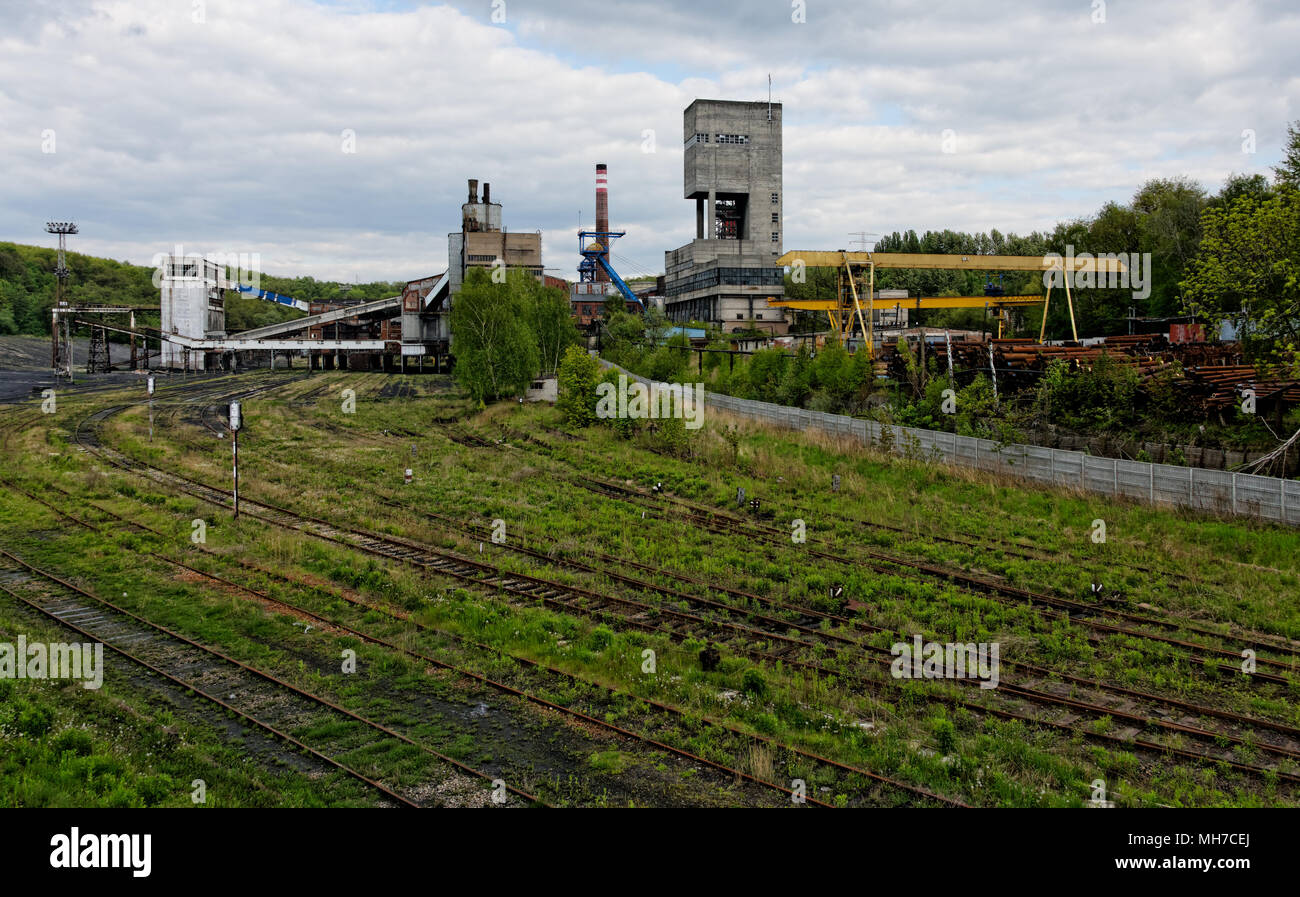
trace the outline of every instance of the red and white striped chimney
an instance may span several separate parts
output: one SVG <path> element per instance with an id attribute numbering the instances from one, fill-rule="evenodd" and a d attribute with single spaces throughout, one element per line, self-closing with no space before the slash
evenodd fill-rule
<path id="1" fill-rule="evenodd" d="M 604 234 L 609 232 L 609 220 L 606 164 L 598 163 L 596 167 L 596 231 Z M 603 268 L 598 267 L 594 277 L 597 282 L 609 282 L 609 277 Z M 608 238 L 603 236 L 598 239 L 604 246 L 606 250 L 605 257 L 608 262 L 609 254 Z"/>

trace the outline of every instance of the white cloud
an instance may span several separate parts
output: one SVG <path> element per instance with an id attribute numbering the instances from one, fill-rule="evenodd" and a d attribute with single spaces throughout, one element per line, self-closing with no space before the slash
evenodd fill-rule
<path id="1" fill-rule="evenodd" d="M 546 265 L 572 277 L 578 220 L 593 222 L 593 163 L 610 164 L 612 222 L 629 231 L 618 252 L 638 268 L 660 268 L 664 252 L 692 237 L 694 209 L 681 196 L 681 110 L 697 96 L 758 100 L 766 96 L 768 73 L 785 113 L 786 246 L 843 247 L 853 231 L 942 228 L 1023 232 L 1094 212 L 1105 200 L 1126 200 L 1146 177 L 1188 174 L 1213 188 L 1233 171 L 1268 171 L 1288 121 L 1300 117 L 1300 80 L 1290 70 L 1300 19 L 1282 3 L 1108 3 L 1106 24 L 1092 24 L 1088 0 L 1026 5 L 893 2 L 873 5 L 809 0 L 807 25 L 791 24 L 789 2 L 704 5 L 697 0 L 508 2 L 505 25 L 491 23 L 489 2 L 391 9 L 363 2 L 323 5 L 301 0 L 206 0 L 202 25 L 192 21 L 193 5 L 162 0 L 80 2 L 5 5 L 0 50 L 0 239 L 41 243 L 44 220 L 70 217 L 82 225 L 75 249 L 143 262 L 178 241 L 216 251 L 259 252 L 268 272 L 344 279 L 407 278 L 442 270 L 468 176 L 491 182 L 509 228 L 544 231 Z M 1242 128 L 1257 130 L 1258 154 L 1240 153 Z M 956 131 L 956 153 L 941 153 L 941 133 Z M 55 155 L 40 151 L 46 128 L 58 135 Z M 654 130 L 656 153 L 641 152 L 645 130 Z M 356 153 L 342 151 L 346 129 L 355 132 Z"/>

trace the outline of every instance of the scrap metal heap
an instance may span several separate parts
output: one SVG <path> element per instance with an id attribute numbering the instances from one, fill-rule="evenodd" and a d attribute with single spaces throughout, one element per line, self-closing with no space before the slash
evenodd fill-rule
<path id="1" fill-rule="evenodd" d="M 1100 343 L 1085 346 L 1077 343 L 1041 345 L 1031 338 L 999 339 L 988 341 L 947 341 L 942 330 L 927 333 L 925 355 L 937 359 L 941 373 L 946 373 L 948 352 L 959 382 L 967 383 L 978 373 L 988 374 L 991 366 L 997 371 L 999 389 L 1005 393 L 1036 386 L 1041 375 L 1054 360 L 1066 363 L 1071 370 L 1089 370 L 1104 356 L 1113 363 L 1135 368 L 1144 386 L 1157 374 L 1172 372 L 1172 384 L 1185 408 L 1202 416 L 1223 411 L 1241 403 L 1246 390 L 1252 390 L 1259 413 L 1280 413 L 1300 403 L 1300 381 L 1273 367 L 1244 364 L 1239 342 L 1171 342 L 1163 333 L 1108 336 Z M 909 380 L 906 360 L 893 344 L 884 346 L 882 354 L 887 374 L 899 383 Z M 919 352 L 921 338 L 908 339 L 912 352 Z"/>

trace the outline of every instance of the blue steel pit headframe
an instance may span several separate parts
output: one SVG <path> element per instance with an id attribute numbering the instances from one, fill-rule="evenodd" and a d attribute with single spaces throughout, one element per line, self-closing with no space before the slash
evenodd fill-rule
<path id="1" fill-rule="evenodd" d="M 592 281 L 597 267 L 603 268 L 626 301 L 634 302 L 644 311 L 644 304 L 617 273 L 609 262 L 608 257 L 612 240 L 624 236 L 626 232 L 579 231 L 579 246 L 583 259 L 578 268 L 581 281 Z M 598 241 L 591 245 L 586 242 L 590 239 Z"/>

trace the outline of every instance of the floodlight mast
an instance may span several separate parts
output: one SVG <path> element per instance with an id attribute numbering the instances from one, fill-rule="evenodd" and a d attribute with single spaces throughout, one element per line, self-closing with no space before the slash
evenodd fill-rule
<path id="1" fill-rule="evenodd" d="M 72 373 L 71 346 L 70 347 L 71 333 L 67 333 L 67 345 L 61 343 L 59 329 L 59 312 L 68 306 L 67 293 L 67 280 L 70 274 L 66 264 L 66 235 L 79 233 L 77 225 L 73 222 L 49 221 L 46 225 L 45 232 L 58 235 L 58 254 L 55 272 L 56 278 L 56 292 L 55 305 L 52 311 L 52 366 L 57 374 L 61 367 L 61 349 L 68 353 L 67 364 L 68 375 L 71 379 Z"/>

